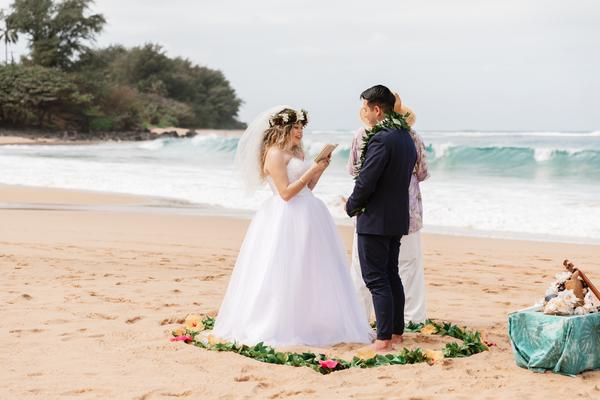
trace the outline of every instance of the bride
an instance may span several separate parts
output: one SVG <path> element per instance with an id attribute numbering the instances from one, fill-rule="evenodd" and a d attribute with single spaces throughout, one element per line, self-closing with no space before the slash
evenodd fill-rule
<path id="1" fill-rule="evenodd" d="M 332 218 L 324 203 L 313 195 L 312 191 L 329 163 L 329 159 L 317 163 L 306 160 L 302 146 L 303 128 L 308 123 L 306 110 L 296 111 L 287 106 L 277 106 L 258 116 L 243 134 L 236 153 L 236 165 L 243 173 L 249 189 L 255 190 L 263 180 L 267 181 L 273 194 L 258 210 L 247 231 L 224 299 L 215 323 L 213 334 L 221 339 L 251 345 L 261 342 L 273 346 L 308 345 L 322 347 L 343 342 L 370 343 L 372 332 L 363 309 L 359 303 L 351 280 L 344 250 Z"/>

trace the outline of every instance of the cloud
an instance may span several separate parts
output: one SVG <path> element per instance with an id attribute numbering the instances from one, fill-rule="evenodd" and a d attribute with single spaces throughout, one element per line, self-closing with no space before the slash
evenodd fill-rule
<path id="1" fill-rule="evenodd" d="M 99 46 L 121 43 L 131 46 L 149 42 L 162 43 L 169 55 L 187 57 L 197 63 L 222 70 L 245 102 L 239 116 L 249 121 L 261 110 L 282 102 L 310 108 L 312 129 L 351 128 L 356 125 L 357 96 L 365 88 L 376 83 L 384 83 L 400 91 L 419 115 L 418 129 L 600 130 L 600 115 L 596 110 L 600 64 L 600 3 L 594 0 L 580 0 L 572 3 L 556 0 L 453 0 L 416 0 L 404 1 L 380 0 L 374 3 L 353 0 L 339 1 L 222 0 L 218 1 L 98 0 L 94 8 L 105 15 L 109 23 L 97 42 Z M 10 4 L 9 0 L 0 0 L 0 7 Z M 578 118 L 564 119 L 565 112 Z"/>

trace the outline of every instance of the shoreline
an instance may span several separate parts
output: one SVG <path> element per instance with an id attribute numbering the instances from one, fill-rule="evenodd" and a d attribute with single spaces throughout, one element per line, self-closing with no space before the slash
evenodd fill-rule
<path id="1" fill-rule="evenodd" d="M 245 220 L 251 220 L 256 211 L 243 209 L 231 209 L 209 204 L 195 203 L 175 198 L 163 197 L 156 197 L 125 193 L 84 190 L 85 189 L 53 188 L 49 187 L 5 184 L 0 183 L 0 210 L 45 210 L 115 212 L 156 213 L 212 217 L 239 218 Z M 600 246 L 600 239 L 581 237 L 533 234 L 518 232 L 486 231 L 470 230 L 458 227 L 426 226 L 421 231 L 425 235 L 449 236 L 463 238 L 477 238 L 493 240 L 544 243 L 569 244 L 591 246 Z M 333 218 L 338 227 L 351 227 L 353 222 L 349 219 Z M 36 198 L 34 202 L 30 202 L 31 197 Z"/>
<path id="2" fill-rule="evenodd" d="M 60 132 L 40 132 L 25 129 L 19 130 L 14 130 L 0 129 L 0 146 L 7 145 L 91 145 L 114 142 L 132 142 L 149 141 L 159 139 L 163 137 L 174 137 L 185 138 L 188 132 L 195 132 L 196 136 L 218 135 L 226 137 L 240 137 L 244 130 L 226 129 L 194 129 L 171 127 L 166 128 L 151 128 L 146 132 L 110 132 L 105 134 L 101 133 L 94 135 L 88 139 L 72 138 L 66 137 Z M 135 135 L 140 139 L 132 139 Z"/>

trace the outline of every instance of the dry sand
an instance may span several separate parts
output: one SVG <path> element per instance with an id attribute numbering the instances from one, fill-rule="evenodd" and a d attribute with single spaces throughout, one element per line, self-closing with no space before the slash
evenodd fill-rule
<path id="1" fill-rule="evenodd" d="M 0 145 L 10 145 L 33 144 L 57 144 L 60 142 L 58 139 L 44 138 L 37 138 L 35 139 L 26 137 L 16 136 L 0 136 Z"/>
<path id="2" fill-rule="evenodd" d="M 170 332 L 189 313 L 209 313 L 218 309 L 248 223 L 245 219 L 136 212 L 55 210 L 41 209 L 0 209 L 0 267 L 2 271 L 0 300 L 0 399 L 170 399 L 306 398 L 405 399 L 513 399 L 600 398 L 600 372 L 588 372 L 574 378 L 553 374 L 536 374 L 515 366 L 507 335 L 507 313 L 529 306 L 543 294 L 553 275 L 560 270 L 563 257 L 571 258 L 596 281 L 600 282 L 600 246 L 593 246 L 432 235 L 424 235 L 424 244 L 429 316 L 481 329 L 489 340 L 499 344 L 490 351 L 465 359 L 453 359 L 431 366 L 424 364 L 348 370 L 323 376 L 309 369 L 265 364 L 235 354 L 210 352 L 189 345 L 169 342 Z M 67 191 L 0 186 L 0 204 L 12 203 L 53 204 L 139 204 L 139 198 Z M 351 230 L 346 227 L 339 227 L 346 246 L 350 250 Z M 430 346 L 424 338 L 409 338 L 409 346 Z M 345 345 L 328 351 L 351 355 L 353 347 Z"/>

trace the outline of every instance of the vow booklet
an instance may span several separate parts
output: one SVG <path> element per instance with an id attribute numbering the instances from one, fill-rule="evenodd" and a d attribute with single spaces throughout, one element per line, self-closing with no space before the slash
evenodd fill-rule
<path id="1" fill-rule="evenodd" d="M 335 149 L 338 145 L 339 144 L 326 144 L 323 148 L 315 158 L 315 162 L 318 162 L 328 157 Z"/>

